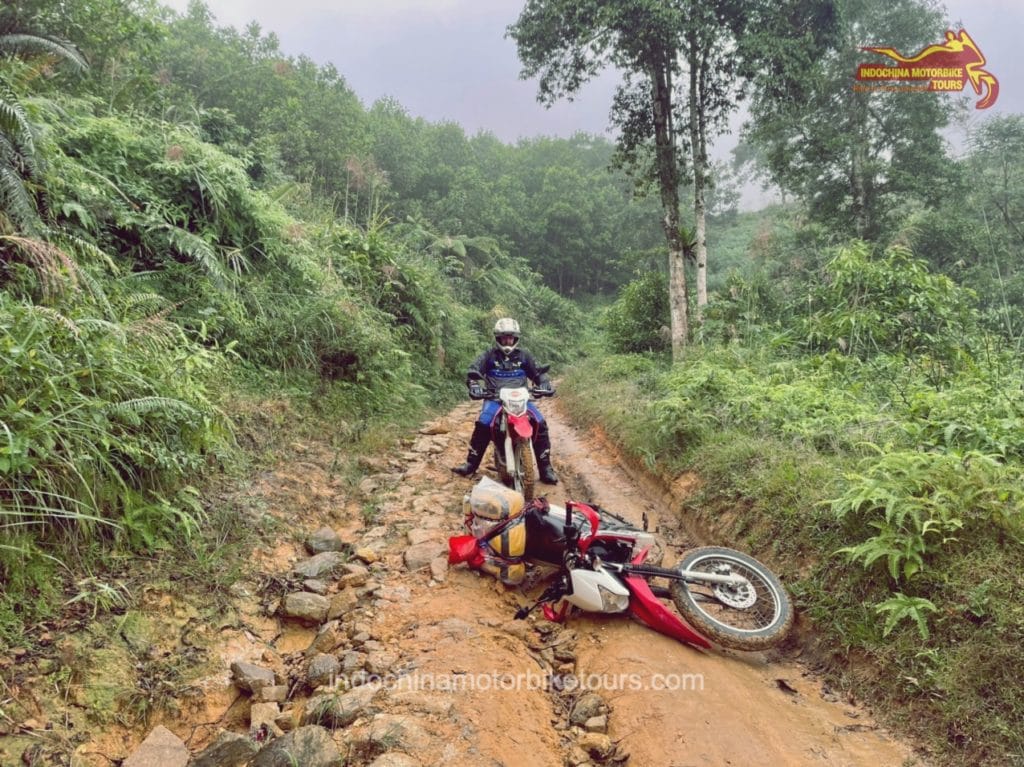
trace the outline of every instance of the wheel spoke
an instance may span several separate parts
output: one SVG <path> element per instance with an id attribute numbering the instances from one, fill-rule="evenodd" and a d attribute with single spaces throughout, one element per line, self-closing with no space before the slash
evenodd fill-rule
<path id="1" fill-rule="evenodd" d="M 727 573 L 745 578 L 749 585 L 734 587 L 724 585 L 690 584 L 690 590 L 701 611 L 710 619 L 740 630 L 756 631 L 772 624 L 777 616 L 776 600 L 772 591 L 759 573 L 738 563 L 721 559 L 710 558 L 690 567 L 696 571 L 716 574 Z M 752 601 L 749 589 L 753 590 L 753 604 L 745 608 L 735 606 Z"/>
<path id="2" fill-rule="evenodd" d="M 678 581 L 672 585 L 673 601 L 680 613 L 697 629 L 722 646 L 743 650 L 761 650 L 773 646 L 782 640 L 792 624 L 792 608 L 784 589 L 773 573 L 756 560 L 741 552 L 722 547 L 704 547 L 690 551 L 679 563 L 676 569 L 695 573 L 694 578 L 699 578 L 699 573 L 717 576 L 735 576 L 741 583 Z"/>

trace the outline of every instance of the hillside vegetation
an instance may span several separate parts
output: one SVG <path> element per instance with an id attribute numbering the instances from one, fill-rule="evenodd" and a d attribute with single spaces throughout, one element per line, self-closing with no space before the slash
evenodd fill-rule
<path id="1" fill-rule="evenodd" d="M 240 459 L 236 442 L 267 400 L 283 398 L 308 417 L 335 423 L 338 447 L 376 439 L 377 427 L 410 420 L 460 394 L 464 367 L 488 340 L 495 317 L 512 313 L 529 329 L 530 347 L 547 360 L 566 361 L 581 325 L 580 312 L 543 283 L 514 243 L 496 230 L 454 228 L 460 213 L 439 210 L 460 195 L 429 185 L 401 204 L 368 148 L 399 124 L 423 141 L 443 135 L 464 154 L 445 181 L 484 170 L 461 128 L 414 121 L 393 106 L 362 107 L 334 71 L 280 55 L 274 37 L 216 29 L 200 6 L 181 19 L 159 10 L 125 16 L 115 2 L 75 4 L 30 3 L 4 9 L 3 28 L 31 43 L 3 62 L 6 172 L 0 227 L 0 568 L 0 636 L 13 646 L 28 641 L 32 627 L 67 603 L 108 610 L 129 598 L 115 580 L 127 555 L 220 547 L 208 534 L 214 510 L 200 489 L 205 478 Z M 601 147 L 582 141 L 547 141 L 512 149 L 481 135 L 477 141 L 511 158 L 548 151 L 589 172 L 622 201 L 627 195 L 605 170 Z M 209 75 L 186 67 L 210 59 L 238 67 L 233 89 L 208 93 Z M 436 146 L 407 146 L 424 168 L 440 173 L 445 165 Z M 295 100 L 320 105 L 322 115 L 295 109 Z M 247 110 L 257 92 L 267 99 L 267 109 Z M 323 121 L 327 135 L 302 120 Z M 287 103 L 288 126 L 276 123 Z M 337 157 L 313 147 L 335 146 Z"/>
<path id="2" fill-rule="evenodd" d="M 947 276 L 899 243 L 884 249 L 858 240 L 813 256 L 780 227 L 763 242 L 751 241 L 750 255 L 765 261 L 745 275 L 736 272 L 709 312 L 704 346 L 690 350 L 684 364 L 672 366 L 660 327 L 668 308 L 651 304 L 650 275 L 630 284 L 606 314 L 606 337 L 561 389 L 577 418 L 599 423 L 629 454 L 669 482 L 682 472 L 695 472 L 701 488 L 678 512 L 699 519 L 718 542 L 753 550 L 782 569 L 822 661 L 844 687 L 883 706 L 889 718 L 923 740 L 944 763 L 1009 764 L 1024 746 L 1017 725 L 1024 703 L 1015 675 L 1024 615 L 1018 600 L 1024 563 L 1024 377 L 1017 330 L 1019 310 L 996 293 L 984 296 Z M 813 267 L 780 279 L 764 279 L 786 259 L 808 257 Z M 1012 266 L 1002 278 L 1018 279 Z"/>

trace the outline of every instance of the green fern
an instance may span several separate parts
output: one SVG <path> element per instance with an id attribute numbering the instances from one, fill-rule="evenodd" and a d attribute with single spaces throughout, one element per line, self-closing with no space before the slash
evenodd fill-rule
<path id="1" fill-rule="evenodd" d="M 223 290 L 227 288 L 229 281 L 228 274 L 214 247 L 201 237 L 182 228 L 171 224 L 164 223 L 155 225 L 152 230 L 163 234 L 172 248 L 198 265 L 217 287 Z"/>
<path id="2" fill-rule="evenodd" d="M 918 597 L 910 597 L 898 592 L 895 596 L 875 606 L 876 613 L 888 613 L 883 629 L 883 637 L 887 637 L 902 620 L 909 619 L 915 623 L 922 639 L 929 639 L 930 633 L 927 622 L 927 614 L 936 612 L 937 608 L 930 600 Z"/>
<path id="3" fill-rule="evenodd" d="M 18 96 L 8 82 L 0 75 L 0 212 L 21 229 L 34 234 L 43 228 L 32 198 L 26 189 L 22 173 L 29 178 L 36 178 L 39 172 L 33 131 Z M 77 71 L 88 68 L 85 59 L 71 44 L 45 34 L 38 34 L 31 30 L 15 28 L 0 36 L 0 58 L 24 57 L 37 53 L 53 56 L 71 64 Z M 5 8 L 4 15 L 10 17 Z"/>
<path id="4" fill-rule="evenodd" d="M 111 415 L 128 413 L 143 414 L 160 411 L 169 412 L 175 412 L 192 417 L 199 417 L 199 412 L 194 408 L 183 401 L 171 398 L 158 396 L 150 396 L 114 403 L 110 403 L 103 407 L 104 412 Z"/>
<path id="5" fill-rule="evenodd" d="M 42 317 L 51 324 L 60 326 L 76 337 L 80 335 L 80 330 L 77 324 L 72 320 L 56 310 L 49 307 L 38 305 L 34 305 L 30 307 L 30 311 L 37 315 Z"/>

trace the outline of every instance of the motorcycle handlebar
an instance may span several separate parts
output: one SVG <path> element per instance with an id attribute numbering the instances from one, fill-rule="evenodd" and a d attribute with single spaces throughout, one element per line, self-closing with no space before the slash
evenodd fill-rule
<path id="1" fill-rule="evenodd" d="M 476 392 L 470 389 L 469 396 L 471 400 L 482 400 L 487 399 L 494 400 L 498 400 L 498 391 L 490 388 L 483 388 Z M 555 391 L 551 389 L 541 388 L 534 388 L 530 389 L 530 393 L 533 398 L 538 398 L 555 396 Z"/>

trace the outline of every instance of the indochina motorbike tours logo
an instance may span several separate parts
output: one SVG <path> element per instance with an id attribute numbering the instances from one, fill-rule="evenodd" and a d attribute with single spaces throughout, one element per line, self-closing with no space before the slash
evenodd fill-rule
<path id="1" fill-rule="evenodd" d="M 890 90 L 946 92 L 961 92 L 969 81 L 979 98 L 975 105 L 978 110 L 993 106 L 998 96 L 999 88 L 997 78 L 984 69 L 987 60 L 965 29 L 958 31 L 946 30 L 944 43 L 929 45 L 913 56 L 905 56 L 890 47 L 862 47 L 861 50 L 889 57 L 894 63 L 888 65 L 865 63 L 858 65 L 854 89 L 859 91 Z"/>

